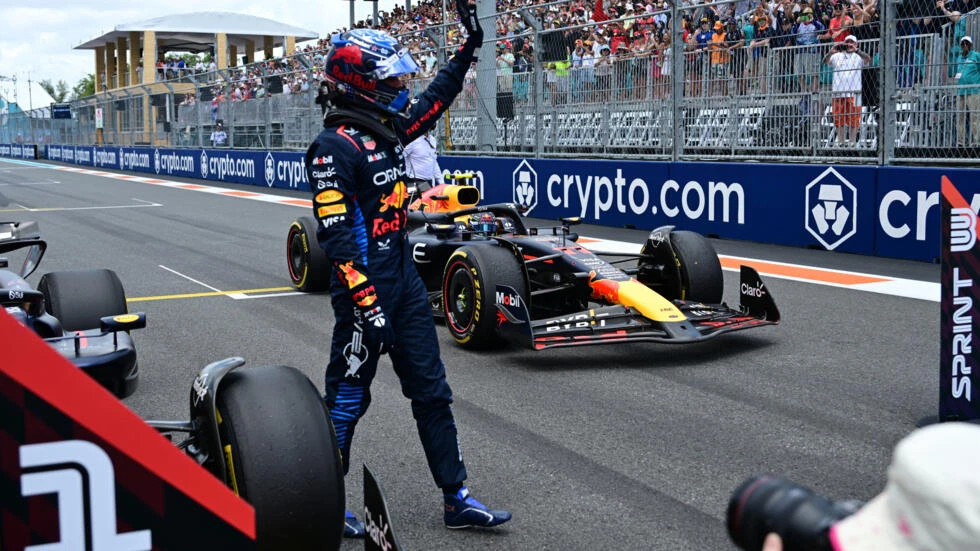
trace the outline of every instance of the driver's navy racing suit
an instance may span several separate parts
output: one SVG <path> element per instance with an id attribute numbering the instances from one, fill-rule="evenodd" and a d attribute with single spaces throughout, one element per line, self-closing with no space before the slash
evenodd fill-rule
<path id="1" fill-rule="evenodd" d="M 396 336 L 389 353 L 404 394 L 410 400 L 421 440 L 435 483 L 443 489 L 465 481 L 466 475 L 451 409 L 452 395 L 447 382 L 425 287 L 415 268 L 406 238 L 407 198 L 403 145 L 428 132 L 462 89 L 464 75 L 474 59 L 474 45 L 467 42 L 410 106 L 410 118 L 395 117 L 383 122 L 365 111 L 336 110 L 325 117 L 325 127 L 306 153 L 307 170 L 315 198 L 313 206 L 318 223 L 318 241 L 337 272 L 330 285 L 335 321 L 330 358 L 326 373 L 326 400 L 334 423 L 346 473 L 349 468 L 350 446 L 356 424 L 371 403 L 370 384 L 375 375 L 380 354 L 377 346 L 371 346 L 362 328 L 364 308 L 379 303 Z"/>

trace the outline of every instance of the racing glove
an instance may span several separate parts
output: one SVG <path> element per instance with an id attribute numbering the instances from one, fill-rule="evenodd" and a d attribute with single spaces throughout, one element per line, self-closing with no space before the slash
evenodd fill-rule
<path id="1" fill-rule="evenodd" d="M 338 275 L 347 285 L 356 310 L 356 316 L 362 330 L 365 344 L 378 350 L 383 354 L 388 352 L 395 344 L 395 333 L 389 318 L 385 314 L 382 309 L 380 299 L 377 295 L 375 287 L 364 274 L 357 270 L 352 261 L 336 264 Z"/>
<path id="2" fill-rule="evenodd" d="M 468 53 L 475 60 L 478 51 L 483 41 L 484 34 L 477 15 L 477 8 L 474 0 L 456 0 L 455 4 L 457 12 L 460 18 L 460 22 L 468 33 L 468 37 L 460 49 L 459 54 Z"/>
<path id="3" fill-rule="evenodd" d="M 396 336 L 392 324 L 381 308 L 380 304 L 377 299 L 373 307 L 364 307 L 355 302 L 359 311 L 364 339 L 367 345 L 378 350 L 382 355 L 394 348 Z M 372 284 L 366 291 L 375 292 Z"/>

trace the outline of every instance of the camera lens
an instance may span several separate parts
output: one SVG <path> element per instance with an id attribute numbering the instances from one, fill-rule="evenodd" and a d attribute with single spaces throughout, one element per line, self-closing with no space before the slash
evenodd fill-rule
<path id="1" fill-rule="evenodd" d="M 729 536 L 738 547 L 747 551 L 761 550 L 763 541 L 769 532 L 776 532 L 781 536 L 786 551 L 831 551 L 828 531 L 831 525 L 855 512 L 859 506 L 857 502 L 832 502 L 806 488 L 781 478 L 768 476 L 754 476 L 742 483 L 734 492 L 727 508 L 726 519 Z"/>

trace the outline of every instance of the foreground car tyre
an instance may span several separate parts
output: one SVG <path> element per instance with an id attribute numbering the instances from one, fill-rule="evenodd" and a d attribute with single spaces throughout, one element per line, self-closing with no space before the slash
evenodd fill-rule
<path id="1" fill-rule="evenodd" d="M 101 317 L 128 313 L 125 293 L 119 277 L 114 271 L 106 269 L 88 269 L 53 272 L 45 274 L 39 282 L 38 289 L 43 295 L 46 311 L 60 321 L 65 331 L 77 331 L 99 328 Z"/>
<path id="2" fill-rule="evenodd" d="M 722 268 L 716 252 L 708 240 L 700 234 L 689 231 L 673 231 L 670 235 L 672 245 L 679 264 L 681 281 L 682 294 L 681 299 L 686 300 L 714 304 L 722 302 L 724 287 L 724 282 Z"/>
<path id="3" fill-rule="evenodd" d="M 443 308 L 447 326 L 455 341 L 466 348 L 485 349 L 503 342 L 496 332 L 497 314 L 495 289 L 497 285 L 507 285 L 517 290 L 526 305 L 527 288 L 519 261 L 508 248 L 490 245 L 462 247 L 454 252 L 447 262 L 443 278 Z"/>
<path id="4" fill-rule="evenodd" d="M 306 292 L 320 292 L 329 288 L 329 263 L 325 253 L 319 245 L 316 237 L 317 223 L 315 219 L 307 215 L 294 221 L 290 226 L 287 237 L 287 263 L 292 284 L 296 289 Z"/>
<path id="5" fill-rule="evenodd" d="M 222 379 L 217 395 L 219 427 L 227 468 L 229 486 L 255 508 L 258 550 L 331 550 L 340 548 L 344 528 L 345 498 L 343 471 L 332 423 L 321 396 L 307 377 L 291 366 L 247 368 L 231 372 Z"/>

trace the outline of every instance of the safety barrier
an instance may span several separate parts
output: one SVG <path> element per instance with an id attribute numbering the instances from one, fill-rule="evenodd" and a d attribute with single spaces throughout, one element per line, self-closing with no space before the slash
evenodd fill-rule
<path id="1" fill-rule="evenodd" d="M 932 262 L 940 257 L 940 181 L 944 175 L 956 184 L 972 206 L 980 205 L 980 182 L 972 169 L 919 167 L 876 167 L 845 165 L 798 165 L 574 160 L 445 156 L 439 158 L 444 172 L 474 173 L 473 184 L 480 188 L 484 203 L 515 202 L 526 208 L 529 216 L 545 218 L 580 215 L 585 222 L 618 227 L 652 228 L 668 224 L 716 237 Z M 310 191 L 303 154 L 290 152 L 74 146 L 46 146 L 44 152 L 47 159 L 97 168 L 142 172 L 165 177 L 182 177 L 304 191 Z"/>
<path id="2" fill-rule="evenodd" d="M 19 159 L 37 159 L 38 146 L 30 144 L 10 144 L 0 143 L 0 157 L 14 158 Z"/>

